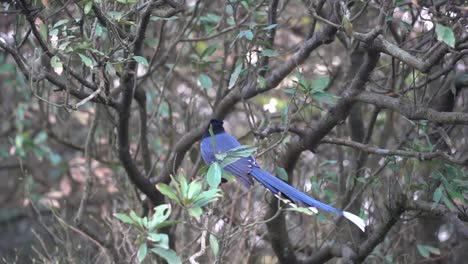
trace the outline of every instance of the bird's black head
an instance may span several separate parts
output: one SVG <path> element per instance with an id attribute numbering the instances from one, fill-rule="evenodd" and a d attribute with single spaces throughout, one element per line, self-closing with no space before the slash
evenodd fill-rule
<path id="1" fill-rule="evenodd" d="M 210 123 L 207 128 L 205 133 L 204 138 L 209 137 L 211 136 L 209 131 L 210 129 L 211 126 L 212 128 L 213 134 L 217 134 L 224 133 L 225 131 L 223 127 L 223 121 L 221 120 L 216 119 L 212 119 L 211 118 Z"/>

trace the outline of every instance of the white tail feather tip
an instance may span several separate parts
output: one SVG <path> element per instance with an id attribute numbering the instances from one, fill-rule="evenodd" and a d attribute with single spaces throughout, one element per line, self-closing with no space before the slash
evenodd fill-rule
<path id="1" fill-rule="evenodd" d="M 358 216 L 348 212 L 344 211 L 343 214 L 343 216 L 352 222 L 356 225 L 364 232 L 365 232 L 365 227 L 366 225 L 364 220 Z"/>

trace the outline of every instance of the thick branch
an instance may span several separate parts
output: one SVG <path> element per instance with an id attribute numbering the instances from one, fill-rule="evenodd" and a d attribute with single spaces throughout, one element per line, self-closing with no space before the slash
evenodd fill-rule
<path id="1" fill-rule="evenodd" d="M 405 99 L 399 99 L 383 95 L 370 92 L 363 92 L 354 96 L 355 100 L 375 105 L 381 107 L 391 109 L 398 112 L 409 119 L 414 120 L 427 120 L 433 122 L 447 124 L 459 124 L 468 125 L 468 114 L 459 112 L 440 112 L 435 110 L 431 108 L 423 107 L 416 105 L 410 102 L 406 102 Z"/>
<path id="2" fill-rule="evenodd" d="M 34 82 L 38 82 L 45 79 L 56 86 L 61 90 L 67 90 L 70 94 L 78 99 L 83 99 L 87 98 L 91 95 L 81 90 L 71 89 L 66 89 L 68 85 L 62 77 L 54 73 L 46 72 L 39 73 L 33 72 L 31 68 L 26 64 L 26 60 L 18 53 L 18 50 L 10 46 L 0 39 L 0 47 L 12 56 L 21 71 L 26 79 Z M 100 97 L 93 97 L 90 101 L 96 102 L 102 104 L 108 105 L 115 108 L 116 106 L 115 102 L 111 100 L 107 101 L 104 100 Z"/>
<path id="3" fill-rule="evenodd" d="M 390 230 L 398 221 L 401 215 L 405 212 L 404 202 L 405 201 L 401 200 L 397 202 L 396 206 L 390 213 L 390 219 L 385 223 L 378 227 L 374 233 L 360 245 L 357 255 L 353 259 L 358 262 L 364 261 L 367 256 L 372 252 L 375 247 L 383 241 L 387 234 Z"/>
<path id="4" fill-rule="evenodd" d="M 287 155 L 288 159 L 285 165 L 286 171 L 291 172 L 302 151 L 315 148 L 324 137 L 338 124 L 346 119 L 354 103 L 352 98 L 358 95 L 365 87 L 365 83 L 368 81 L 370 74 L 375 67 L 379 58 L 379 53 L 373 51 L 369 51 L 364 62 L 357 73 L 351 84 L 343 93 L 335 106 L 331 108 L 323 119 L 319 123 L 315 125 L 316 128 L 311 133 L 307 134 L 297 142 L 291 144 L 287 151 Z"/>
<path id="5" fill-rule="evenodd" d="M 445 206 L 440 204 L 438 205 L 434 205 L 433 203 L 429 203 L 424 201 L 416 200 L 411 200 L 406 202 L 406 209 L 409 210 L 418 211 L 428 213 L 433 215 L 442 216 L 453 214 L 456 214 L 459 219 L 465 222 L 468 222 L 468 214 L 466 213 L 461 212 L 453 210 L 451 210 Z"/>
<path id="6" fill-rule="evenodd" d="M 122 95 L 122 100 L 118 110 L 119 117 L 118 128 L 118 144 L 119 148 L 118 151 L 120 160 L 126 171 L 130 180 L 134 183 L 137 188 L 141 191 L 156 205 L 164 203 L 164 196 L 157 191 L 157 190 L 150 182 L 147 178 L 143 176 L 137 167 L 130 153 L 129 132 L 129 121 L 131 113 L 131 104 L 133 96 L 134 83 L 135 81 L 134 72 L 130 73 L 127 69 L 127 74 L 124 78 L 124 86 L 125 88 Z M 134 68 L 137 62 L 133 61 L 129 63 L 129 69 Z"/>
<path id="7" fill-rule="evenodd" d="M 333 244 L 331 245 L 326 245 L 319 250 L 317 251 L 311 256 L 302 262 L 303 264 L 307 264 L 324 263 L 335 257 L 340 257 L 342 256 L 342 252 L 341 247 L 339 244 Z"/>
<path id="8" fill-rule="evenodd" d="M 427 160 L 439 159 L 444 161 L 453 163 L 461 165 L 468 165 L 468 160 L 460 160 L 453 157 L 441 151 L 431 152 L 420 152 L 408 150 L 390 149 L 385 149 L 349 140 L 337 138 L 325 137 L 320 143 L 340 145 L 351 147 L 362 151 L 367 153 L 374 154 L 382 156 L 399 156 L 403 157 L 416 158 L 422 161 Z"/>
<path id="9" fill-rule="evenodd" d="M 47 40 L 43 39 L 36 25 L 35 26 L 35 21 L 36 17 L 31 13 L 32 7 L 25 1 L 19 1 L 18 3 L 24 14 L 29 23 L 32 32 L 42 49 L 49 58 L 51 58 L 56 55 L 63 61 L 67 61 L 60 53 L 55 54 L 51 51 L 47 45 Z M 97 85 L 94 83 L 89 81 L 81 76 L 65 63 L 63 63 L 63 67 L 65 71 L 70 73 L 78 82 L 94 91 L 98 89 Z"/>
<path id="10" fill-rule="evenodd" d="M 293 56 L 270 73 L 266 79 L 266 87 L 262 90 L 257 89 L 256 82 L 250 82 L 242 89 L 233 89 L 223 98 L 214 111 L 213 116 L 222 119 L 231 111 L 232 107 L 243 98 L 248 99 L 277 87 L 285 77 L 289 74 L 299 65 L 305 62 L 312 52 L 321 45 L 332 42 L 336 33 L 336 28 L 329 25 L 324 25 L 321 31 L 316 34 L 311 38 L 306 40 L 298 51 L 293 54 Z M 208 119 L 189 133 L 185 135 L 177 142 L 171 158 L 166 163 L 158 181 L 165 182 L 169 180 L 169 176 L 173 169 L 178 168 L 186 153 L 190 148 L 203 134 L 208 124 Z M 246 91 L 243 95 L 242 91 Z"/>
<path id="11" fill-rule="evenodd" d="M 130 179 L 140 191 L 141 191 L 156 205 L 164 203 L 164 196 L 160 193 L 156 189 L 147 178 L 142 175 L 135 163 L 130 153 L 129 132 L 129 123 L 131 112 L 131 105 L 134 95 L 134 91 L 136 87 L 136 74 L 137 64 L 135 60 L 130 60 L 126 65 L 125 73 L 122 79 L 122 86 L 123 88 L 122 99 L 118 109 L 119 118 L 118 129 L 119 157 Z M 149 22 L 149 18 L 155 1 L 151 1 L 149 5 L 146 9 L 138 26 L 133 50 L 133 54 L 137 55 L 141 54 L 141 50 L 147 26 Z M 146 102 L 139 102 L 142 104 Z"/>
<path id="12" fill-rule="evenodd" d="M 443 58 L 443 57 L 448 51 L 448 46 L 442 43 L 439 43 L 429 50 L 426 56 L 422 58 L 418 58 L 412 55 L 406 51 L 386 40 L 384 38 L 381 34 L 373 40 L 373 42 L 369 43 L 371 47 L 377 50 L 387 54 L 400 60 L 414 68 L 424 73 L 428 72 L 432 67 L 436 65 L 436 62 Z M 359 40 L 363 40 L 359 38 L 359 34 L 355 34 L 357 35 Z"/>

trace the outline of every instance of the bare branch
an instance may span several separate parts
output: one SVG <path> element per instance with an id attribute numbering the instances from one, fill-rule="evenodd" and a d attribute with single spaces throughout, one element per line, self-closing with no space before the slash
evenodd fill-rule
<path id="1" fill-rule="evenodd" d="M 437 159 L 448 162 L 461 165 L 468 165 L 468 160 L 459 160 L 441 151 L 431 152 L 420 152 L 408 150 L 390 149 L 385 149 L 374 146 L 364 144 L 354 141 L 338 138 L 326 137 L 320 142 L 323 143 L 348 146 L 368 153 L 383 156 L 396 156 L 414 158 L 423 161 Z"/>
<path id="2" fill-rule="evenodd" d="M 297 142 L 294 143 L 289 147 L 286 155 L 288 158 L 285 165 L 285 169 L 289 172 L 291 172 L 301 152 L 307 149 L 314 149 L 317 144 L 338 124 L 346 119 L 353 104 L 352 98 L 358 95 L 361 91 L 365 89 L 365 83 L 368 81 L 370 74 L 375 67 L 379 58 L 379 54 L 374 51 L 368 52 L 365 60 L 356 75 L 351 84 L 343 93 L 335 106 L 330 109 L 325 117 L 321 119 L 312 132 L 306 135 Z"/>
<path id="3" fill-rule="evenodd" d="M 408 118 L 412 120 L 427 120 L 433 122 L 445 124 L 459 124 L 468 125 L 468 114 L 459 112 L 440 112 L 428 107 L 423 107 L 419 105 L 415 105 L 411 102 L 407 101 L 403 98 L 395 98 L 380 94 L 369 92 L 363 92 L 359 94 L 354 96 L 353 99 L 358 101 L 376 105 L 377 106 L 393 110 Z"/>

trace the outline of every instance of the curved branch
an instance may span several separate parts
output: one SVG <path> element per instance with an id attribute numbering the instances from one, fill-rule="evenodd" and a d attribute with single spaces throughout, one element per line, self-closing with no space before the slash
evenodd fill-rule
<path id="1" fill-rule="evenodd" d="M 354 141 L 339 138 L 325 137 L 321 142 L 321 144 L 330 144 L 341 145 L 351 147 L 362 151 L 370 154 L 374 154 L 382 156 L 399 156 L 403 157 L 416 158 L 422 161 L 427 160 L 439 159 L 448 162 L 461 165 L 468 165 L 468 159 L 459 160 L 441 151 L 429 152 L 419 152 L 410 150 L 390 149 L 385 149 L 374 146 L 369 145 Z"/>
<path id="2" fill-rule="evenodd" d="M 412 120 L 427 120 L 433 122 L 447 124 L 459 124 L 468 125 L 468 114 L 459 112 L 440 112 L 435 110 L 431 108 L 423 107 L 416 105 L 410 102 L 405 102 L 404 99 L 399 99 L 384 95 L 370 92 L 363 92 L 358 94 L 353 97 L 353 100 L 375 105 L 381 107 L 391 109 Z"/>
<path id="3" fill-rule="evenodd" d="M 213 117 L 223 119 L 230 111 L 234 105 L 243 99 L 248 99 L 277 87 L 285 77 L 291 73 L 297 66 L 303 64 L 314 50 L 324 44 L 327 44 L 332 42 L 338 29 L 329 25 L 324 25 L 320 32 L 316 34 L 311 38 L 306 40 L 298 51 L 293 54 L 288 60 L 270 73 L 266 79 L 266 86 L 263 90 L 258 89 L 255 82 L 249 82 L 245 87 L 231 90 L 219 103 L 213 113 Z M 171 157 L 166 163 L 158 179 L 158 182 L 166 182 L 170 180 L 169 176 L 173 170 L 178 168 L 186 153 L 195 142 L 201 138 L 208 124 L 208 119 L 196 127 L 190 133 L 186 134 L 177 142 Z"/>
<path id="4" fill-rule="evenodd" d="M 303 150 L 314 149 L 325 136 L 337 125 L 345 120 L 349 114 L 351 108 L 354 104 L 352 98 L 355 97 L 365 89 L 365 85 L 369 78 L 370 74 L 375 67 L 379 58 L 379 53 L 372 50 L 367 53 L 364 63 L 361 66 L 351 84 L 342 94 L 336 105 L 330 109 L 326 115 L 317 123 L 316 128 L 311 133 L 307 134 L 297 142 L 291 144 L 287 151 L 286 155 L 288 159 L 285 164 L 286 171 L 290 172 L 293 170 L 294 166 Z"/>
<path id="5" fill-rule="evenodd" d="M 375 247 L 383 241 L 387 234 L 393 226 L 397 223 L 401 216 L 405 211 L 405 207 L 404 205 L 405 201 L 400 196 L 400 200 L 397 203 L 395 207 L 390 212 L 390 219 L 385 223 L 378 227 L 375 232 L 364 241 L 360 246 L 357 252 L 357 254 L 353 259 L 358 262 L 364 261 L 367 256 L 372 252 Z"/>

